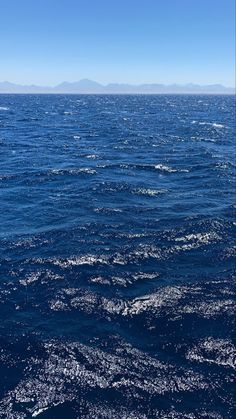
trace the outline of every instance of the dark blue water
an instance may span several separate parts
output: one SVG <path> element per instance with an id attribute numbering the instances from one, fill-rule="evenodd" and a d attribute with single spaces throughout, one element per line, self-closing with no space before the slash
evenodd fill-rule
<path id="1" fill-rule="evenodd" d="M 178 418 L 234 418 L 234 376 L 236 359 L 234 318 L 235 279 L 233 275 L 234 235 L 234 185 L 235 166 L 234 147 L 235 129 L 234 98 L 228 96 L 80 96 L 0 95 L 0 247 L 1 265 L 0 300 L 1 418 L 18 419 L 37 417 L 44 419 L 106 418 L 113 419 Z"/>

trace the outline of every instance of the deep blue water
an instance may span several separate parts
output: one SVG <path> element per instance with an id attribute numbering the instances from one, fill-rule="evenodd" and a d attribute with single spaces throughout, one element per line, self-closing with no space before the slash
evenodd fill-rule
<path id="1" fill-rule="evenodd" d="M 235 279 L 233 274 L 234 234 L 235 117 L 233 96 L 154 96 L 0 95 L 0 249 L 1 265 L 0 294 L 0 378 L 0 417 L 8 419 L 38 418 L 47 419 L 103 418 L 115 419 L 176 418 L 235 418 L 233 384 L 236 356 L 234 315 Z"/>

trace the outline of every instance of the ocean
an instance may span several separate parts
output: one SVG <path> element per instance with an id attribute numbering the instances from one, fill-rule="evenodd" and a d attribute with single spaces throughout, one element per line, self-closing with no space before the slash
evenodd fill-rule
<path id="1" fill-rule="evenodd" d="M 158 418 L 215 419 L 235 417 L 234 386 L 236 359 L 235 334 L 234 217 L 235 165 L 235 104 L 233 96 L 185 95 L 0 95 L 0 317 L 0 417 L 6 419 L 38 418 L 43 419 L 141 419 Z"/>

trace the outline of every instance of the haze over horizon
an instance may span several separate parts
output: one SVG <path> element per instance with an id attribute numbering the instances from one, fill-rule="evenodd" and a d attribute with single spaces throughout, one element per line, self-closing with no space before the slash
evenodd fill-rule
<path id="1" fill-rule="evenodd" d="M 189 2 L 189 0 L 168 0 L 164 1 L 150 0 L 120 0 L 119 3 L 107 0 L 93 1 L 73 0 L 49 1 L 43 0 L 39 2 L 10 0 L 6 1 L 0 0 L 1 15 L 0 20 L 1 61 L 0 72 L 0 81 L 7 80 L 12 83 L 29 85 L 54 86 L 65 80 L 69 82 L 87 78 L 102 84 L 117 83 L 125 83 L 134 85 L 146 83 L 175 84 L 186 84 L 191 83 L 203 85 L 220 84 L 232 88 L 235 84 L 235 4 L 234 0 L 201 0 Z"/>
<path id="2" fill-rule="evenodd" d="M 88 79 L 84 79 L 74 82 L 67 82 L 65 81 L 55 86 L 22 85 L 8 82 L 0 82 L 0 94 L 7 93 L 32 93 L 30 94 L 39 93 L 60 93 L 69 94 L 67 93 L 78 94 L 235 94 L 235 88 L 226 87 L 220 84 L 200 85 L 191 83 L 182 85 L 178 84 L 172 84 L 168 85 L 164 84 L 157 84 L 153 83 L 149 84 L 146 83 L 142 84 L 126 84 L 112 83 L 104 85 Z"/>

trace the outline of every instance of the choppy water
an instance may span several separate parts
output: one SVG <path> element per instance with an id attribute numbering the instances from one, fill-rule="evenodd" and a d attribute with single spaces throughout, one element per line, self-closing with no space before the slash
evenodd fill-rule
<path id="1" fill-rule="evenodd" d="M 234 316 L 235 279 L 233 275 L 234 235 L 234 176 L 235 172 L 234 141 L 234 98 L 224 96 L 28 96 L 0 95 L 0 208 L 1 212 L 0 235 L 1 269 L 0 294 L 0 363 L 0 417 L 8 419 L 38 418 L 47 419 L 103 418 L 120 419 L 168 418 L 234 418 L 234 375 L 236 363 Z"/>

